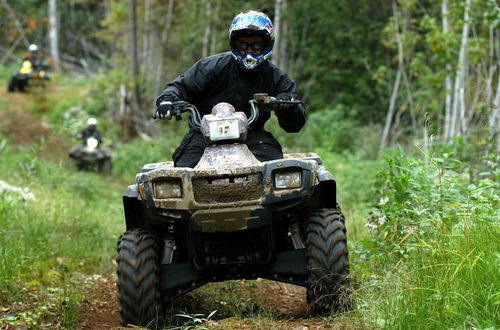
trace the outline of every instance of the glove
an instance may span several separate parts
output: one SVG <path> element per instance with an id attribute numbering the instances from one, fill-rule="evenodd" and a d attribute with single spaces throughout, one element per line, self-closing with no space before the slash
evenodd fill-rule
<path id="1" fill-rule="evenodd" d="M 281 93 L 277 95 L 276 98 L 279 101 L 290 101 L 294 100 L 293 95 L 294 94 L 286 93 Z M 286 103 L 279 103 L 278 106 L 278 110 L 281 110 L 288 109 L 294 106 L 294 104 Z"/>
<path id="2" fill-rule="evenodd" d="M 157 106 L 157 108 L 154 114 L 153 113 L 153 118 L 164 119 L 170 120 L 174 115 L 178 121 L 180 118 L 180 111 L 179 107 L 174 106 L 172 102 L 170 101 L 162 100 Z"/>

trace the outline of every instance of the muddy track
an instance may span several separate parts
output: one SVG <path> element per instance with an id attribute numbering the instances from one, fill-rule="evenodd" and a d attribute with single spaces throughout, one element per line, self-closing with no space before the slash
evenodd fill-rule
<path id="1" fill-rule="evenodd" d="M 200 313 L 206 315 L 217 308 L 217 312 L 213 317 L 202 325 L 212 329 L 287 329 L 299 330 L 314 329 L 354 329 L 354 325 L 347 326 L 345 319 L 341 321 L 334 318 L 326 319 L 312 318 L 307 315 L 307 304 L 305 298 L 305 288 L 282 283 L 259 279 L 255 281 L 234 281 L 209 284 L 176 300 L 170 306 L 171 325 L 165 328 L 174 328 L 181 329 L 192 324 L 183 322 L 184 318 L 174 316 L 174 314 L 192 314 Z M 119 326 L 119 308 L 116 297 L 116 287 L 115 280 L 112 276 L 97 282 L 96 286 L 88 291 L 86 297 L 81 303 L 78 309 L 79 321 L 77 329 L 126 329 Z"/>
<path id="2" fill-rule="evenodd" d="M 52 132 L 50 125 L 44 122 L 32 115 L 33 110 L 47 111 L 43 102 L 45 98 L 38 90 L 37 93 L 10 93 L 0 89 L 0 100 L 7 104 L 0 108 L 0 132 L 9 139 L 9 141 L 15 145 L 38 145 L 37 155 L 57 162 L 65 158 L 70 146 L 62 137 Z M 35 106 L 37 109 L 30 109 Z"/>

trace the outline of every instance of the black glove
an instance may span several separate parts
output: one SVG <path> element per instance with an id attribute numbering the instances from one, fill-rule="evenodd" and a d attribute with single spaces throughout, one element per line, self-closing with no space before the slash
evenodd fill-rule
<path id="1" fill-rule="evenodd" d="M 292 94 L 288 93 L 281 93 L 277 95 L 276 98 L 279 101 L 291 101 L 294 99 Z M 278 110 L 284 109 L 288 109 L 294 106 L 294 104 L 288 103 L 279 103 L 278 106 Z"/>
<path id="2" fill-rule="evenodd" d="M 155 113 L 153 114 L 153 118 L 157 119 L 170 119 L 172 115 L 173 105 L 171 101 L 169 101 L 163 100 L 157 104 L 157 107 Z"/>
<path id="3" fill-rule="evenodd" d="M 156 119 L 165 119 L 170 120 L 174 115 L 176 118 L 176 120 L 181 120 L 181 107 L 184 105 L 179 104 L 175 104 L 170 101 L 165 100 L 161 101 L 160 101 L 154 114 L 153 113 L 153 118 Z"/>

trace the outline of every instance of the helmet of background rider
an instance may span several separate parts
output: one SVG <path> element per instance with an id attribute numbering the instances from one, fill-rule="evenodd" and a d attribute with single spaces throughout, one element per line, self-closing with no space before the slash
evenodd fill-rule
<path id="1" fill-rule="evenodd" d="M 97 121 L 95 118 L 92 117 L 87 120 L 87 127 L 91 128 L 95 128 L 96 127 L 98 122 Z"/>
<path id="2" fill-rule="evenodd" d="M 268 16 L 261 12 L 253 10 L 242 12 L 235 16 L 229 29 L 229 36 L 232 55 L 243 68 L 247 70 L 254 70 L 260 67 L 271 56 L 274 43 L 274 35 L 272 22 Z M 245 37 L 248 36 L 262 36 L 265 44 L 263 51 L 258 55 L 248 53 L 242 56 L 236 46 L 236 41 L 241 37 Z"/>
<path id="3" fill-rule="evenodd" d="M 35 44 L 30 44 L 28 48 L 29 52 L 37 52 L 38 50 L 38 46 Z"/>

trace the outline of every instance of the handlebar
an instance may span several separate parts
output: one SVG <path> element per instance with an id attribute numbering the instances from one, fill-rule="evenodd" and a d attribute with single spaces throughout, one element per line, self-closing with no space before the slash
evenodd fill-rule
<path id="1" fill-rule="evenodd" d="M 286 104 L 295 105 L 302 104 L 302 101 L 298 100 L 283 101 L 276 98 L 265 93 L 256 93 L 249 102 L 251 107 L 251 114 L 248 120 L 249 125 L 257 120 L 259 116 L 259 110 L 269 112 L 276 110 L 278 105 Z M 172 111 L 168 111 L 165 119 L 171 120 L 174 115 L 177 121 L 178 120 L 182 119 L 181 113 L 191 112 L 190 124 L 195 127 L 201 127 L 201 116 L 197 108 L 193 105 L 184 101 L 172 102 Z M 160 119 L 155 111 L 153 114 L 153 119 Z"/>

